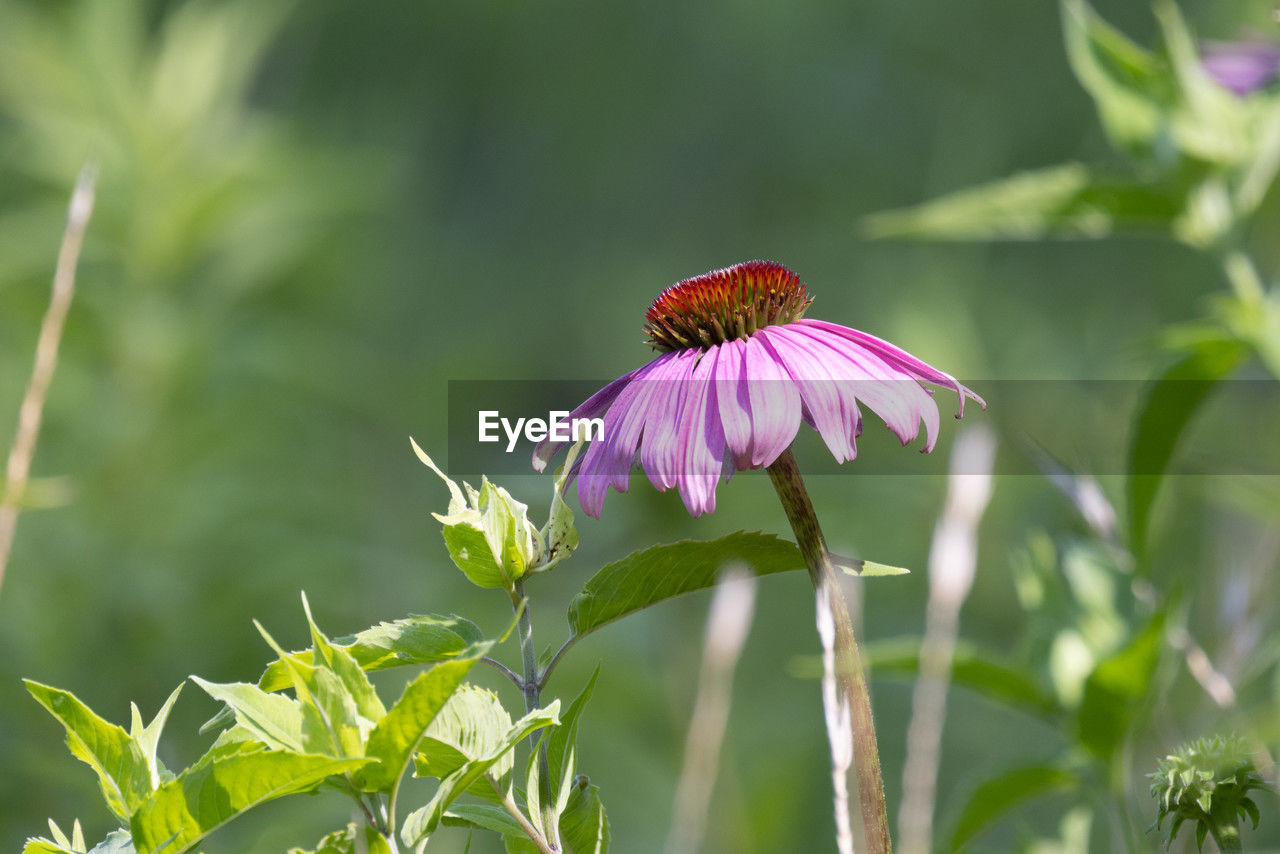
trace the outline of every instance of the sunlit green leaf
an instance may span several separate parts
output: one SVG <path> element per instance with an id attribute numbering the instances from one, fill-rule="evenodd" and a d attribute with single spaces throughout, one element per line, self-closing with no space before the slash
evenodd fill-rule
<path id="1" fill-rule="evenodd" d="M 303 604 L 313 641 L 313 651 L 312 662 L 316 662 L 317 658 L 335 674 L 353 699 L 358 713 L 368 720 L 376 722 L 387 712 L 364 671 L 348 650 L 334 645 L 315 623 L 305 594 L 302 595 Z"/>
<path id="2" fill-rule="evenodd" d="M 344 649 L 368 672 L 406 665 L 433 663 L 450 659 L 464 652 L 469 646 L 483 641 L 483 634 L 475 624 L 461 617 L 432 615 L 415 615 L 393 622 L 383 622 L 350 637 L 336 639 L 333 644 Z M 259 687 L 267 691 L 276 691 L 292 686 L 292 681 L 282 660 L 271 664 L 260 679 Z M 292 653 L 296 658 L 306 663 L 311 663 L 311 650 Z"/>
<path id="3" fill-rule="evenodd" d="M 523 836 L 523 830 L 513 817 L 502 807 L 495 804 L 455 804 L 444 813 L 441 823 L 446 826 L 461 826 L 493 831 L 504 835 Z"/>
<path id="4" fill-rule="evenodd" d="M 353 697 L 340 678 L 326 666 L 307 663 L 285 652 L 264 628 L 255 621 L 255 627 L 287 667 L 302 713 L 302 743 L 306 752 L 331 756 L 338 758 L 363 756 L 364 740 L 360 717 Z"/>
<path id="5" fill-rule="evenodd" d="M 1068 769 L 1051 765 L 1037 765 L 1017 768 L 1004 772 L 980 785 L 972 794 L 963 808 L 951 837 L 950 849 L 956 852 L 1005 813 L 1029 799 L 1052 792 L 1069 790 L 1079 785 L 1078 775 Z"/>
<path id="6" fill-rule="evenodd" d="M 390 854 L 390 848 L 387 841 L 371 826 L 349 823 L 345 829 L 332 832 L 321 839 L 315 849 L 309 850 L 298 848 L 291 848 L 287 854 Z"/>
<path id="7" fill-rule="evenodd" d="M 251 808 L 269 800 L 312 789 L 329 776 L 354 771 L 370 761 L 363 759 L 343 759 L 278 751 L 263 751 L 219 759 L 187 770 L 152 794 L 143 802 L 131 821 L 133 840 L 141 854 L 181 854 L 191 850 L 212 831 Z"/>
<path id="8" fill-rule="evenodd" d="M 571 854 L 607 854 L 611 838 L 610 826 L 599 796 L 599 787 L 591 784 L 585 776 L 579 776 L 575 780 L 565 809 L 561 816 L 561 838 Z"/>
<path id="9" fill-rule="evenodd" d="M 576 772 L 577 760 L 577 740 L 580 718 L 594 690 L 600 671 L 598 665 L 581 693 L 568 706 L 559 726 L 550 731 L 547 737 L 547 758 L 551 785 L 556 798 L 555 811 L 557 815 L 563 813 L 567 806 Z"/>
<path id="10" fill-rule="evenodd" d="M 428 727 L 415 755 L 415 775 L 444 779 L 474 758 L 486 755 L 496 750 L 513 724 L 510 716 L 493 691 L 463 683 Z M 508 778 L 513 766 L 511 755 L 504 755 L 491 769 L 492 776 L 501 780 Z M 491 786 L 483 782 L 473 787 L 470 793 L 486 799 L 494 799 L 498 797 Z"/>
<path id="11" fill-rule="evenodd" d="M 416 846 L 428 837 L 438 826 L 445 812 L 458 797 L 482 780 L 487 780 L 494 789 L 509 793 L 509 783 L 498 781 L 490 771 L 501 759 L 510 764 L 510 753 L 520 741 L 539 730 L 559 723 L 559 701 L 555 700 L 546 708 L 533 711 L 511 726 L 501 738 L 484 754 L 471 758 L 443 779 L 435 795 L 427 805 L 408 816 L 401 829 L 401 838 L 408 846 Z"/>
<path id="12" fill-rule="evenodd" d="M 152 789 L 147 759 L 138 745 L 123 728 L 102 719 L 71 693 L 29 680 L 23 680 L 30 694 L 61 723 L 66 731 L 66 743 L 74 756 L 90 766 L 96 774 L 108 808 L 125 822 Z"/>
<path id="13" fill-rule="evenodd" d="M 656 546 L 636 552 L 599 570 L 572 601 L 569 610 L 570 628 L 577 635 L 583 635 L 626 615 L 682 594 L 714 586 L 721 571 L 729 564 L 745 565 L 758 575 L 762 575 L 803 568 L 805 563 L 797 547 L 792 543 L 767 534 L 738 532 L 713 541 L 686 541 Z"/>
<path id="14" fill-rule="evenodd" d="M 407 685 L 401 697 L 392 708 L 377 724 L 369 736 L 366 749 L 366 756 L 380 760 L 379 764 L 371 766 L 364 773 L 364 787 L 370 791 L 394 792 L 400 782 L 413 754 L 428 728 L 446 704 L 479 656 L 438 664 L 420 675 Z"/>
<path id="15" fill-rule="evenodd" d="M 268 693 L 249 683 L 212 683 L 193 675 L 191 679 L 216 700 L 224 703 L 232 712 L 238 725 L 270 748 L 304 753 L 302 733 L 302 709 L 297 701 L 278 693 Z"/>
<path id="16" fill-rule="evenodd" d="M 133 717 L 133 726 L 130 734 L 145 757 L 151 777 L 152 790 L 162 783 L 162 766 L 157 757 L 158 742 L 170 712 L 182 690 L 184 684 L 178 684 L 150 724 L 142 727 L 140 715 L 135 704 L 130 704 Z"/>
<path id="17" fill-rule="evenodd" d="M 64 835 L 55 834 L 56 839 L 32 838 L 28 839 L 23 849 L 23 854 L 85 854 L 86 850 L 82 834 L 69 841 Z M 128 831 L 116 830 L 108 834 L 100 843 L 88 850 L 87 854 L 137 854 Z M 77 831 L 79 826 L 77 821 Z"/>

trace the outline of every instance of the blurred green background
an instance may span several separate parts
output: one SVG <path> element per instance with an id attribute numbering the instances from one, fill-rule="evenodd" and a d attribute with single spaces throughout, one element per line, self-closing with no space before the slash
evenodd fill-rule
<path id="1" fill-rule="evenodd" d="M 411 612 L 458 612 L 497 632 L 509 617 L 503 596 L 473 589 L 451 565 L 429 511 L 446 506 L 442 484 L 411 456 L 407 436 L 443 458 L 448 379 L 612 378 L 650 357 L 639 330 L 649 301 L 671 281 L 752 257 L 776 259 L 798 271 L 818 298 L 810 314 L 881 334 L 982 389 L 984 378 L 1146 378 L 1162 360 L 1153 343 L 1162 326 L 1194 317 L 1223 282 L 1215 268 L 1185 248 L 1156 240 L 984 246 L 873 244 L 858 238 L 857 218 L 1025 168 L 1113 157 L 1063 54 L 1057 4 L 1024 0 L 662 3 L 203 2 L 0 0 L 0 447 L 7 448 L 30 365 L 72 182 L 86 157 L 100 166 L 98 197 L 34 472 L 70 480 L 64 504 L 23 513 L 0 605 L 0 849 L 79 816 L 93 840 L 111 827 L 91 774 L 63 751 L 59 727 L 22 691 L 20 676 L 68 688 L 109 719 L 125 722 L 131 698 L 149 716 L 190 672 L 217 681 L 253 680 L 270 655 L 249 622 L 257 617 L 285 644 L 305 641 L 298 591 L 306 589 L 320 625 L 335 636 Z M 809 586 L 798 576 L 768 578 L 738 682 L 707 852 L 829 851 L 831 827 L 824 738 L 817 685 L 793 675 L 792 661 L 815 650 Z M 605 630 L 576 647 L 550 689 L 572 697 L 599 660 L 607 664 L 584 725 L 581 767 L 602 789 L 618 852 L 657 850 L 665 837 L 695 683 L 705 597 L 689 597 Z M 535 628 L 543 645 L 564 637 L 563 605 L 595 566 L 656 541 L 786 527 L 766 477 L 742 476 L 723 488 L 715 515 L 689 520 L 678 498 L 637 482 L 629 496 L 610 495 L 602 522 L 581 518 L 581 552 L 535 588 Z M 945 484 L 941 477 L 857 477 L 857 462 L 811 486 L 835 550 L 922 570 Z M 1003 651 L 1027 643 L 1029 623 L 1017 606 L 1009 565 L 1035 532 L 1080 530 L 1071 507 L 1043 480 L 1002 478 L 983 528 L 978 584 L 962 618 L 965 635 Z M 1202 483 L 1165 507 L 1163 570 L 1203 601 L 1199 639 L 1215 654 L 1233 639 L 1220 623 L 1219 593 L 1257 527 L 1242 511 L 1217 507 Z M 977 783 L 1009 764 L 1053 753 L 1056 732 L 957 689 L 951 699 L 939 790 L 942 830 Z M 272 805 L 210 839 L 206 852 L 275 851 L 310 843 L 342 821 L 343 800 L 325 795 Z M 872 639 L 920 633 L 927 579 L 921 572 L 868 585 L 864 634 Z M 874 686 L 891 816 L 898 802 L 910 684 L 877 678 Z M 1232 37 L 1245 25 L 1275 36 L 1271 3 L 1208 0 L 1183 6 L 1202 36 Z M 1184 684 L 1136 767 L 1220 720 L 1205 696 Z M 207 743 L 193 732 L 217 707 L 191 686 L 177 706 L 161 751 L 172 767 L 192 761 Z M 1061 812 L 1050 799 L 984 839 L 989 848 L 1009 850 L 1024 826 L 1050 832 Z M 1155 31 L 1146 3 L 1116 0 L 1101 11 L 1141 41 Z M 542 516 L 551 484 L 531 475 L 503 483 Z M 1277 269 L 1280 243 L 1258 243 L 1259 263 Z M 432 849 L 462 851 L 466 835 L 449 830 Z M 1263 603 L 1259 638 L 1275 629 L 1273 598 Z M 475 838 L 473 852 L 499 851 L 497 840 Z M 1280 227 L 1271 204 L 1257 232 Z"/>

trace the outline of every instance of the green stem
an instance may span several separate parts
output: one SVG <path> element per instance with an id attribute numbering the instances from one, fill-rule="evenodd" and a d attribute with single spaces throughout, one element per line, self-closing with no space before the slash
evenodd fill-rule
<path id="1" fill-rule="evenodd" d="M 1234 804 L 1227 802 L 1220 805 L 1215 803 L 1215 808 L 1208 818 L 1207 822 L 1210 832 L 1222 854 L 1243 851 L 1238 825 L 1238 820 Z"/>
<path id="2" fill-rule="evenodd" d="M 522 656 L 522 688 L 527 714 L 540 708 L 541 679 L 538 670 L 536 648 L 533 641 L 531 611 L 524 589 L 523 579 L 514 582 L 513 606 L 517 608 L 523 603 L 517 623 L 517 629 Z M 540 746 L 540 740 L 536 733 L 529 736 L 530 750 L 535 754 L 539 772 L 539 796 L 542 812 L 542 825 L 548 835 L 546 842 L 553 852 L 560 852 L 557 809 L 552 796 L 549 765 L 545 749 Z"/>
<path id="3" fill-rule="evenodd" d="M 869 693 L 852 625 L 833 564 L 814 510 L 793 455 L 787 449 L 767 470 L 785 510 L 816 590 L 826 585 L 835 631 L 835 650 L 839 685 L 850 707 L 854 744 L 854 761 L 864 828 L 870 854 L 891 854 L 892 850 L 880 763 Z"/>

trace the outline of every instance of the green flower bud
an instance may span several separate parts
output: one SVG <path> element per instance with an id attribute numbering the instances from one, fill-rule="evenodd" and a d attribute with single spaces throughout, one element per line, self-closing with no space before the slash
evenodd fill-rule
<path id="1" fill-rule="evenodd" d="M 443 473 L 414 441 L 413 447 L 420 460 L 446 482 L 451 496 L 446 514 L 431 514 L 444 526 L 443 535 L 452 560 L 473 583 L 480 587 L 512 590 L 515 581 L 528 573 L 540 569 L 545 549 L 542 536 L 528 519 L 528 506 L 514 499 L 506 490 L 483 478 L 480 491 L 464 482 L 465 495 L 456 482 Z"/>

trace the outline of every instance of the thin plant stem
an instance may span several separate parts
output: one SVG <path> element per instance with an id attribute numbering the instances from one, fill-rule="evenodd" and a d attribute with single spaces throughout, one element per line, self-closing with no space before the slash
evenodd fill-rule
<path id="1" fill-rule="evenodd" d="M 847 608 L 819 523 L 793 455 L 787 449 L 767 470 L 782 503 L 820 600 L 824 598 L 829 609 L 834 631 L 833 646 L 837 680 L 848 710 L 852 727 L 853 761 L 857 776 L 859 797 L 868 851 L 872 854 L 891 854 L 892 850 L 878 749 L 868 688 Z M 827 717 L 832 718 L 837 713 L 829 708 Z"/>
<path id="2" fill-rule="evenodd" d="M 538 678 L 538 686 L 539 690 L 545 688 L 547 682 L 553 670 L 558 664 L 565 653 L 577 643 L 581 636 L 576 634 L 567 639 L 554 654 Z"/>
<path id="3" fill-rule="evenodd" d="M 513 606 L 519 610 L 517 630 L 522 657 L 523 677 L 520 682 L 525 701 L 526 713 L 532 713 L 540 707 L 540 694 L 541 690 L 536 649 L 533 639 L 531 610 L 524 588 L 524 583 L 521 578 L 514 583 Z M 539 777 L 539 798 L 542 808 L 542 825 L 551 837 L 545 840 L 554 852 L 560 851 L 556 805 L 552 802 L 550 772 L 546 751 L 540 745 L 540 739 L 536 733 L 529 736 L 530 750 L 538 763 Z"/>
<path id="4" fill-rule="evenodd" d="M 32 373 L 20 407 L 17 431 L 8 457 L 4 487 L 0 494 L 0 585 L 2 585 L 15 534 L 19 507 L 23 499 L 42 421 L 44 405 L 57 363 L 61 338 L 74 293 L 76 271 L 84 237 L 94 204 L 96 170 L 87 163 L 81 170 L 71 197 L 67 221 L 57 259 L 50 301 L 41 325 Z"/>
<path id="5" fill-rule="evenodd" d="M 704 836 L 711 797 L 718 771 L 719 759 L 732 701 L 733 677 L 752 621 L 756 589 L 755 577 L 743 568 L 728 569 L 717 586 L 710 608 L 704 635 L 703 656 L 694 706 L 687 735 L 683 766 L 674 796 L 673 819 L 665 850 L 667 854 L 697 854 Z"/>
<path id="6" fill-rule="evenodd" d="M 1239 832 L 1238 821 L 1234 806 L 1228 803 L 1221 806 L 1215 804 L 1215 808 L 1209 816 L 1208 824 L 1210 832 L 1222 854 L 1229 854 L 1229 852 L 1242 852 L 1243 848 Z"/>
<path id="7" fill-rule="evenodd" d="M 523 681 L 520 676 L 505 665 L 495 659 L 486 656 L 480 659 L 481 661 L 495 668 L 509 679 L 515 686 L 523 691 L 524 685 Z"/>
<path id="8" fill-rule="evenodd" d="M 495 792 L 500 796 L 502 805 L 517 823 L 542 854 L 559 854 L 558 849 L 552 847 L 547 840 L 529 821 L 513 800 L 510 794 L 502 790 L 490 780 Z"/>

